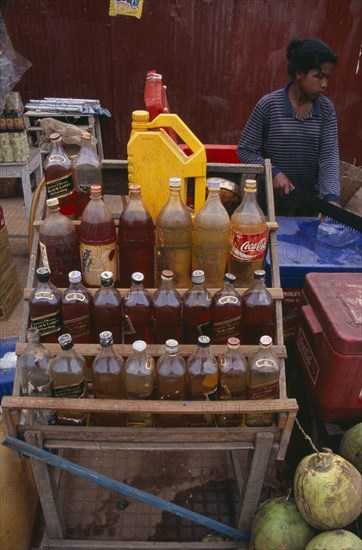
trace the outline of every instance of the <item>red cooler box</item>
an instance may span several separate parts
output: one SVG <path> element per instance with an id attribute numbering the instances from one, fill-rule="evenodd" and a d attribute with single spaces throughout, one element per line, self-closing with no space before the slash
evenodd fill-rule
<path id="1" fill-rule="evenodd" d="M 301 310 L 299 326 L 297 332 L 297 355 L 299 364 L 318 417 L 322 422 L 339 422 L 345 420 L 362 420 L 362 273 L 308 273 L 305 278 L 303 289 L 304 305 Z"/>

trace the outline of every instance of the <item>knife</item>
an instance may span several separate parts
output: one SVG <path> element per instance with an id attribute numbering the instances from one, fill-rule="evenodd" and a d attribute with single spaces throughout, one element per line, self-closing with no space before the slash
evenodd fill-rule
<path id="1" fill-rule="evenodd" d="M 291 191 L 291 195 L 299 201 L 302 205 L 331 218 L 338 222 L 362 233 L 362 217 L 321 199 L 307 192 L 294 187 Z"/>

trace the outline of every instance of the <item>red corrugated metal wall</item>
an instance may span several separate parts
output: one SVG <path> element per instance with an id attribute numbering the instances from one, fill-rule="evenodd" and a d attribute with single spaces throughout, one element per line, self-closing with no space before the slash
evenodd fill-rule
<path id="1" fill-rule="evenodd" d="M 132 110 L 144 108 L 143 96 L 145 76 L 148 69 L 154 69 L 163 75 L 172 111 L 178 114 L 203 143 L 236 144 L 253 105 L 264 94 L 283 85 L 287 80 L 285 56 L 286 45 L 293 36 L 314 36 L 325 40 L 340 55 L 340 62 L 330 84 L 328 94 L 335 103 L 340 126 L 341 159 L 362 165 L 361 140 L 361 0 L 145 0 L 141 19 L 124 16 L 109 17 L 109 0 L 9 0 L 2 13 L 15 49 L 33 63 L 17 87 L 24 102 L 46 96 L 96 98 L 113 114 L 111 119 L 101 118 L 105 158 L 125 158 Z"/>

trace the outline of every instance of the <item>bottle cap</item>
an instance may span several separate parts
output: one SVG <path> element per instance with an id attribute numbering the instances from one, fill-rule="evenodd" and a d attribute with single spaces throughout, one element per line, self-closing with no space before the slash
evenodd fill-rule
<path id="1" fill-rule="evenodd" d="M 140 272 L 134 272 L 131 276 L 132 281 L 138 283 L 140 283 L 144 281 L 144 275 Z"/>
<path id="2" fill-rule="evenodd" d="M 46 282 L 49 280 L 50 276 L 50 271 L 47 269 L 49 268 L 41 267 L 36 270 L 37 277 L 40 282 Z"/>
<path id="3" fill-rule="evenodd" d="M 255 270 L 254 273 L 254 278 L 258 280 L 265 279 L 266 273 L 264 270 Z"/>
<path id="4" fill-rule="evenodd" d="M 221 186 L 221 182 L 220 178 L 209 178 L 207 181 L 207 183 L 208 189 L 212 189 L 219 190 Z"/>
<path id="5" fill-rule="evenodd" d="M 129 185 L 129 195 L 133 194 L 137 194 L 137 195 L 141 193 L 141 185 L 131 184 L 133 185 Z"/>
<path id="6" fill-rule="evenodd" d="M 257 184 L 256 180 L 250 179 L 245 180 L 244 191 L 256 191 L 257 185 Z"/>
<path id="7" fill-rule="evenodd" d="M 82 278 L 81 273 L 82 272 L 78 271 L 74 270 L 76 271 L 72 271 L 68 273 L 69 282 L 73 283 L 77 283 L 80 282 Z"/>
<path id="8" fill-rule="evenodd" d="M 169 179 L 169 187 L 172 189 L 176 189 L 181 188 L 181 178 L 177 177 L 173 177 Z"/>
<path id="9" fill-rule="evenodd" d="M 139 352 L 145 351 L 147 346 L 146 342 L 142 340 L 136 340 L 132 345 L 134 351 Z"/>
<path id="10" fill-rule="evenodd" d="M 224 276 L 224 282 L 235 283 L 236 279 L 236 276 L 231 273 L 226 273 Z"/>
<path id="11" fill-rule="evenodd" d="M 144 110 L 137 110 L 132 112 L 132 121 L 137 122 L 148 122 L 149 120 L 149 112 Z"/>
<path id="12" fill-rule="evenodd" d="M 50 208 L 55 209 L 53 208 L 59 207 L 59 202 L 58 198 L 51 198 L 46 200 L 47 207 Z"/>
<path id="13" fill-rule="evenodd" d="M 61 139 L 61 134 L 57 132 L 51 133 L 49 137 L 51 141 L 55 141 Z"/>
<path id="14" fill-rule="evenodd" d="M 91 196 L 97 198 L 97 197 L 101 197 L 102 193 L 102 189 L 100 185 L 92 185 L 91 184 L 90 189 Z"/>
<path id="15" fill-rule="evenodd" d="M 169 270 L 163 270 L 161 273 L 161 278 L 165 280 L 167 280 L 172 279 L 174 275 L 173 271 Z"/>
<path id="16" fill-rule="evenodd" d="M 198 346 L 204 348 L 209 346 L 210 344 L 210 339 L 208 336 L 204 335 L 198 337 Z"/>
<path id="17" fill-rule="evenodd" d="M 73 347 L 73 343 L 71 335 L 67 333 L 68 334 L 64 334 L 58 337 L 58 341 L 62 349 L 67 350 L 72 348 Z"/>
<path id="18" fill-rule="evenodd" d="M 265 335 L 260 338 L 260 345 L 263 347 L 267 347 L 271 346 L 273 342 L 271 337 L 267 335 Z"/>
<path id="19" fill-rule="evenodd" d="M 108 331 L 104 331 L 99 334 L 100 342 L 101 346 L 106 347 L 113 345 L 113 336 L 112 332 Z"/>
<path id="20" fill-rule="evenodd" d="M 102 286 L 107 287 L 109 287 L 113 285 L 113 273 L 109 271 L 103 271 L 105 272 L 101 272 L 100 278 L 101 276 L 101 282 Z"/>
<path id="21" fill-rule="evenodd" d="M 40 340 L 39 339 L 39 331 L 37 327 L 30 327 L 27 331 L 26 333 L 28 342 L 32 342 Z"/>
<path id="22" fill-rule="evenodd" d="M 200 270 L 194 270 L 192 274 L 192 282 L 197 284 L 201 284 L 205 282 L 205 275 L 204 271 Z"/>
<path id="23" fill-rule="evenodd" d="M 166 353 L 173 354 L 177 353 L 178 351 L 178 341 L 173 339 L 169 339 L 165 342 L 166 348 Z"/>
<path id="24" fill-rule="evenodd" d="M 238 338 L 232 337 L 227 340 L 227 344 L 229 348 L 238 348 L 240 345 L 240 340 Z"/>

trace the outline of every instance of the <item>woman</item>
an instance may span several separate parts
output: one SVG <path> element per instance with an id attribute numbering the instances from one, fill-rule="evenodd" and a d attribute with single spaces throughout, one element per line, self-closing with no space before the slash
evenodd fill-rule
<path id="1" fill-rule="evenodd" d="M 292 80 L 283 88 L 262 97 L 256 105 L 241 136 L 237 149 L 237 154 L 242 163 L 263 164 L 265 158 L 271 158 L 276 211 L 280 215 L 315 215 L 305 211 L 295 200 L 291 191 L 295 187 L 308 191 L 315 195 L 319 195 L 325 200 L 339 205 L 340 184 L 339 179 L 340 169 L 337 120 L 333 104 L 324 94 L 338 58 L 328 45 L 317 39 L 300 40 L 296 38 L 291 41 L 287 48 L 288 72 Z"/>

